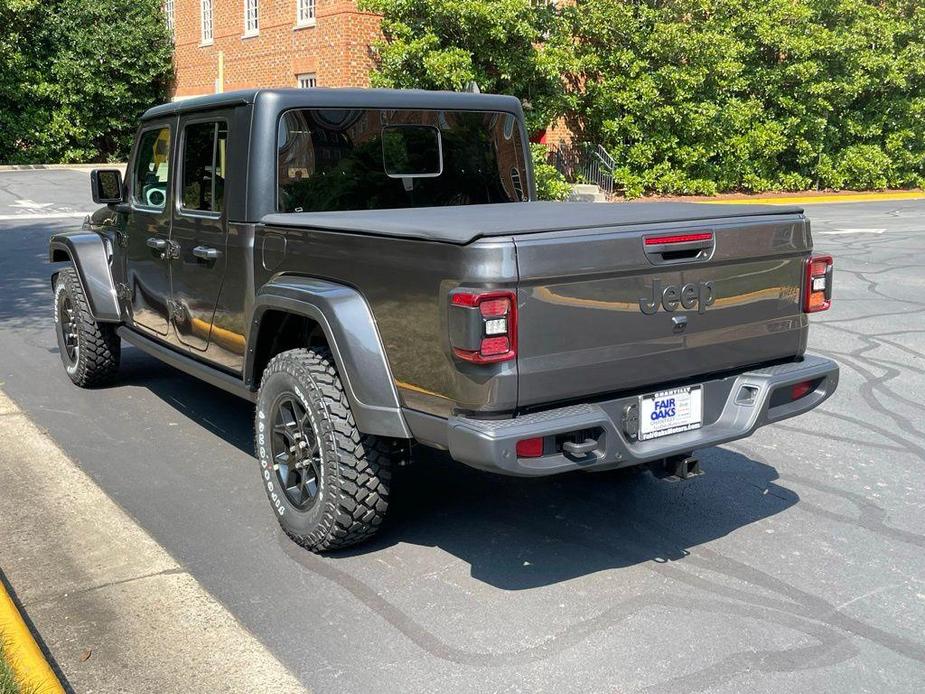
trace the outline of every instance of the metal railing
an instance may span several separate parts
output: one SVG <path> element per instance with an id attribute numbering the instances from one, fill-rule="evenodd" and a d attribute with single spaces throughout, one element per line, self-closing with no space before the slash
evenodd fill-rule
<path id="1" fill-rule="evenodd" d="M 609 195 L 614 193 L 614 171 L 616 167 L 616 162 L 602 145 L 589 143 L 574 143 L 555 146 L 550 151 L 551 162 L 556 168 L 570 183 L 587 183 L 594 184 Z"/>

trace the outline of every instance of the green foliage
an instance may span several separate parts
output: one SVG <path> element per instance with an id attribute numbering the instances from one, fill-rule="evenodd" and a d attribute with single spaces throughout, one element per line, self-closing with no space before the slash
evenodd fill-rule
<path id="1" fill-rule="evenodd" d="M 548 162 L 548 151 L 545 145 L 532 144 L 531 149 L 534 177 L 538 200 L 564 200 L 572 190 L 571 186 L 554 166 Z"/>
<path id="2" fill-rule="evenodd" d="M 21 694 L 19 686 L 17 682 L 11 666 L 8 661 L 4 653 L 4 649 L 2 641 L 0 641 L 0 694 Z"/>
<path id="3" fill-rule="evenodd" d="M 584 0 L 564 12 L 569 28 L 555 41 L 573 48 L 562 67 L 570 88 L 571 123 L 586 139 L 604 144 L 619 163 L 617 178 L 629 196 L 644 192 L 709 194 L 730 190 L 804 189 L 808 187 L 879 188 L 923 185 L 925 175 L 925 9 L 915 0 Z"/>
<path id="4" fill-rule="evenodd" d="M 146 108 L 166 100 L 172 74 L 171 61 L 172 47 L 159 0 L 0 0 L 0 18 L 5 32 L 0 38 L 0 161 L 14 163 L 63 162 L 123 159 L 127 154 L 138 117 Z"/>
<path id="5" fill-rule="evenodd" d="M 558 103 L 563 97 L 557 56 L 543 45 L 543 37 L 556 29 L 559 18 L 551 8 L 536 8 L 531 0 L 359 0 L 360 8 L 383 14 L 382 29 L 384 39 L 375 44 L 378 65 L 371 76 L 372 86 L 463 91 L 474 81 L 481 91 L 516 95 L 524 101 L 529 129 L 544 127 L 559 110 Z"/>
<path id="6" fill-rule="evenodd" d="M 361 0 L 366 8 L 384 14 L 384 39 L 377 45 L 378 63 L 371 79 L 378 86 L 463 90 L 472 79 L 485 91 L 515 94 L 530 104 L 529 127 L 538 130 L 563 115 L 581 140 L 603 144 L 617 161 L 616 180 L 629 197 L 646 192 L 708 194 L 725 191 L 799 190 L 812 187 L 863 188 L 918 186 L 925 184 L 925 6 L 918 0 L 581 0 L 557 10 L 536 8 L 531 0 Z"/>

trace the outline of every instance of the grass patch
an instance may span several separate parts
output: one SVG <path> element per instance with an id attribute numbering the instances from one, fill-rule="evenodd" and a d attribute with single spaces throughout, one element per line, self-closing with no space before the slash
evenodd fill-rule
<path id="1" fill-rule="evenodd" d="M 6 658 L 2 642 L 0 642 L 0 694 L 22 694 L 19 686 L 14 676 L 11 668 Z"/>
<path id="2" fill-rule="evenodd" d="M 39 689 L 32 686 L 28 686 L 24 687 L 19 684 L 14 676 L 12 669 L 8 661 L 4 648 L 4 643 L 0 639 L 0 694 L 41 694 Z"/>

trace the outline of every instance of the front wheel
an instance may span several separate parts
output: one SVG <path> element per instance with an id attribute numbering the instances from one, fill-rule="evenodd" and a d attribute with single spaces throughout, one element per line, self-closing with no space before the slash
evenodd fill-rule
<path id="1" fill-rule="evenodd" d="M 346 395 L 329 350 L 321 349 L 292 349 L 273 357 L 264 372 L 258 394 L 255 425 L 256 449 L 263 483 L 275 515 L 282 528 L 294 541 L 315 552 L 344 548 L 364 541 L 377 532 L 387 513 L 392 462 L 402 454 L 403 446 L 393 440 L 361 433 L 357 429 Z"/>
<path id="2" fill-rule="evenodd" d="M 120 340 L 112 324 L 98 323 L 92 318 L 87 300 L 74 267 L 67 267 L 58 274 L 54 293 L 56 334 L 60 355 L 66 371 L 72 382 L 81 387 L 88 388 L 103 385 L 112 381 L 118 371 L 120 360 Z"/>

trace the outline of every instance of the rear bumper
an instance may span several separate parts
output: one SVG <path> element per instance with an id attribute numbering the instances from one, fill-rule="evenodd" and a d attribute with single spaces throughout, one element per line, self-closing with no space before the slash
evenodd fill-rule
<path id="1" fill-rule="evenodd" d="M 601 402 L 573 405 L 502 420 L 487 420 L 454 415 L 447 422 L 447 447 L 453 459 L 477 468 L 513 475 L 532 476 L 548 475 L 579 469 L 595 469 L 632 466 L 747 437 L 759 427 L 807 412 L 825 401 L 836 390 L 840 369 L 833 360 L 807 354 L 801 360 L 747 371 L 739 374 L 702 382 L 704 393 L 703 426 L 699 429 L 645 441 L 637 441 L 625 430 L 624 409 L 639 402 L 636 395 Z M 555 448 L 555 436 L 591 430 L 597 443 L 595 450 L 578 458 L 559 451 L 537 458 L 518 458 L 515 453 L 518 440 L 542 436 L 550 438 L 546 449 Z M 789 396 L 791 385 L 812 380 L 816 385 L 812 392 L 793 402 Z"/>

